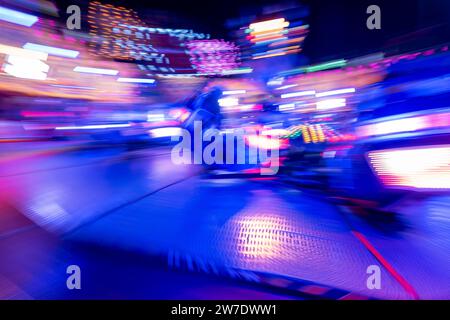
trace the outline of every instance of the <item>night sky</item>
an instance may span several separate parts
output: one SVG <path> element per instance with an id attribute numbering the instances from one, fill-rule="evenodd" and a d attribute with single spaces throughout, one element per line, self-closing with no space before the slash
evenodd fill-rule
<path id="1" fill-rule="evenodd" d="M 310 32 L 304 44 L 304 53 L 312 63 L 337 58 L 356 56 L 392 47 L 401 42 L 404 46 L 396 50 L 412 50 L 429 46 L 446 41 L 450 41 L 450 1 L 446 0 L 297 0 L 209 0 L 129 0 L 125 1 L 117 0 L 103 0 L 102 3 L 110 3 L 135 9 L 145 20 L 166 27 L 192 28 L 197 31 L 209 33 L 216 38 L 230 38 L 230 31 L 226 27 L 227 21 L 244 16 L 248 16 L 260 12 L 264 6 L 287 3 L 292 4 L 300 3 L 308 8 L 310 13 L 307 21 L 310 25 Z M 367 30 L 366 25 L 366 20 L 368 16 L 365 9 L 373 3 L 381 7 L 382 30 Z M 62 0 L 58 2 L 62 8 L 66 3 L 75 4 L 77 0 Z M 80 0 L 81 3 L 87 4 L 88 0 Z"/>

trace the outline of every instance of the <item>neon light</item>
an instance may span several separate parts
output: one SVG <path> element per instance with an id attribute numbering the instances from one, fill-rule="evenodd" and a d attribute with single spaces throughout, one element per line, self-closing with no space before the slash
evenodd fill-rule
<path id="1" fill-rule="evenodd" d="M 181 128 L 177 127 L 166 127 L 162 128 L 157 128 L 149 130 L 149 134 L 154 138 L 168 137 L 175 136 L 180 136 L 182 135 L 182 131 Z"/>
<path id="2" fill-rule="evenodd" d="M 76 126 L 56 127 L 55 126 L 55 130 L 76 130 L 80 129 L 80 130 L 99 129 L 118 128 L 130 127 L 132 125 L 130 124 L 109 124 L 107 125 L 96 125 Z"/>
<path id="3" fill-rule="evenodd" d="M 250 135 L 246 137 L 248 145 L 254 147 L 262 149 L 279 149 L 282 145 L 282 141 L 279 140 L 281 139 L 276 138 L 272 138 L 267 136 L 261 135 Z"/>
<path id="4" fill-rule="evenodd" d="M 62 111 L 63 112 L 53 111 L 21 111 L 20 114 L 25 117 L 37 118 L 44 117 L 71 117 L 75 116 L 75 113 Z"/>
<path id="5" fill-rule="evenodd" d="M 106 75 L 116 75 L 120 72 L 118 70 L 106 69 L 97 68 L 85 67 L 78 66 L 76 67 L 72 70 L 76 72 L 87 73 L 99 74 Z"/>
<path id="6" fill-rule="evenodd" d="M 355 88 L 343 88 L 345 89 L 340 89 L 328 91 L 323 92 L 319 93 L 316 94 L 316 97 L 323 97 L 327 96 L 343 94 L 348 93 L 353 93 L 356 91 Z"/>
<path id="7" fill-rule="evenodd" d="M 450 189 L 450 146 L 447 145 L 443 146 L 438 146 L 406 148 L 377 151 L 368 152 L 368 159 L 375 174 L 379 177 L 383 184 L 389 187 L 402 188 L 429 189 Z"/>
<path id="8" fill-rule="evenodd" d="M 35 23 L 38 21 L 38 17 L 32 15 L 17 11 L 9 9 L 4 7 L 0 7 L 0 20 L 1 20 L 21 25 L 28 27 L 30 27 Z"/>
<path id="9" fill-rule="evenodd" d="M 244 54 L 244 58 L 250 56 L 252 60 L 281 56 L 296 53 L 301 51 L 301 44 L 305 38 L 308 27 L 307 25 L 299 27 L 289 28 L 290 23 L 283 18 L 269 20 L 253 23 L 245 30 L 246 35 L 245 40 L 250 46 L 245 45 L 243 49 L 246 54 Z M 293 23 L 297 25 L 301 23 L 301 20 Z M 273 50 L 266 50 L 271 48 L 277 48 Z"/>
<path id="10" fill-rule="evenodd" d="M 5 55 L 10 55 L 19 56 L 25 58 L 41 60 L 46 60 L 49 54 L 45 53 L 39 52 L 20 48 L 6 45 L 1 45 L 0 43 L 0 53 L 7 54 Z"/>
<path id="11" fill-rule="evenodd" d="M 285 19 L 283 18 L 278 18 L 280 19 L 276 19 L 259 22 L 250 24 L 249 28 L 253 31 L 255 32 L 259 32 L 271 30 L 282 29 L 285 27 L 289 26 L 289 22 L 285 21 Z"/>
<path id="12" fill-rule="evenodd" d="M 337 68 L 342 67 L 346 65 L 346 60 L 342 59 L 343 60 L 339 60 L 325 63 L 317 65 L 306 67 L 305 70 L 307 72 L 313 72 L 325 70 L 333 68 Z"/>
<path id="13" fill-rule="evenodd" d="M 223 95 L 232 95 L 245 94 L 246 92 L 246 90 L 232 90 L 230 91 L 223 91 Z"/>
<path id="14" fill-rule="evenodd" d="M 228 75 L 241 74 L 245 74 L 253 72 L 253 69 L 251 68 L 241 68 L 237 69 L 227 70 L 222 71 L 222 75 Z"/>
<path id="15" fill-rule="evenodd" d="M 238 67 L 238 60 L 237 62 L 239 48 L 234 43 L 222 40 L 194 40 L 186 43 L 186 47 L 189 49 L 188 51 L 192 65 L 199 73 L 214 74 L 219 74 L 226 70 L 232 70 Z"/>
<path id="16" fill-rule="evenodd" d="M 70 58 L 76 58 L 79 54 L 79 52 L 74 50 L 63 49 L 61 48 L 42 45 L 31 43 L 27 43 L 22 47 L 25 49 L 32 50 L 40 52 L 43 52 L 52 55 Z"/>
<path id="17" fill-rule="evenodd" d="M 281 85 L 284 83 L 284 78 L 272 78 L 274 79 L 270 79 L 267 83 L 268 86 L 272 86 Z"/>
<path id="18" fill-rule="evenodd" d="M 252 57 L 252 59 L 256 60 L 257 59 L 267 58 L 272 57 L 284 55 L 288 52 L 280 52 L 278 53 L 274 53 L 270 54 L 260 55 Z"/>
<path id="19" fill-rule="evenodd" d="M 118 78 L 117 81 L 119 82 L 136 83 L 146 83 L 151 84 L 155 83 L 156 80 L 155 79 L 137 78 Z"/>
<path id="20" fill-rule="evenodd" d="M 310 143 L 311 141 L 310 135 L 308 130 L 307 125 L 306 127 L 305 125 L 301 127 L 302 134 L 304 142 L 306 143 Z"/>
<path id="21" fill-rule="evenodd" d="M 288 134 L 290 132 L 286 129 L 267 129 L 263 131 L 262 130 L 261 135 L 272 136 L 284 136 Z"/>
<path id="22" fill-rule="evenodd" d="M 317 93 L 313 90 L 308 90 L 310 91 L 303 91 L 290 93 L 284 94 L 281 95 L 281 98 L 287 98 L 303 96 L 311 95 L 315 95 Z"/>
<path id="23" fill-rule="evenodd" d="M 246 104 L 244 105 L 240 105 L 239 108 L 240 111 L 247 111 L 256 110 L 258 109 L 258 105 L 252 104 Z"/>
<path id="24" fill-rule="evenodd" d="M 320 101 L 316 103 L 316 106 L 317 110 L 325 110 L 337 108 L 346 106 L 346 99 L 328 99 L 326 100 Z"/>
<path id="25" fill-rule="evenodd" d="M 384 121 L 367 125 L 357 128 L 357 133 L 359 137 L 365 137 L 392 134 L 406 132 L 411 132 L 428 129 L 436 129 L 446 127 L 450 127 L 450 112 L 439 113 L 428 115 Z"/>
<path id="26" fill-rule="evenodd" d="M 283 34 L 287 34 L 288 32 L 287 28 L 286 30 L 272 30 L 261 32 L 251 32 L 251 35 L 247 36 L 252 40 L 259 41 L 259 39 L 269 37 L 276 35 L 276 36 L 280 36 Z"/>
<path id="27" fill-rule="evenodd" d="M 319 124 L 317 124 L 316 127 L 316 129 L 319 140 L 320 141 L 322 142 L 326 140 L 326 138 L 321 125 Z"/>
<path id="28" fill-rule="evenodd" d="M 297 84 L 289 84 L 291 85 L 287 85 L 280 87 L 274 89 L 276 90 L 283 90 L 297 86 L 299 85 Z"/>
<path id="29" fill-rule="evenodd" d="M 8 74 L 20 78 L 36 80 L 45 80 L 47 77 L 47 73 L 50 67 L 42 61 L 38 59 L 33 59 L 20 56 L 9 55 L 7 59 L 8 64 L 4 67 L 4 71 Z"/>
<path id="30" fill-rule="evenodd" d="M 147 121 L 150 122 L 160 122 L 165 120 L 165 116 L 164 114 L 160 114 L 150 113 L 148 114 L 147 115 Z"/>
<path id="31" fill-rule="evenodd" d="M 278 110 L 281 111 L 287 111 L 294 110 L 295 108 L 295 104 L 293 103 L 289 103 L 291 104 L 282 104 L 278 106 Z"/>
<path id="32" fill-rule="evenodd" d="M 236 98 L 229 97 L 227 98 L 222 98 L 218 100 L 219 105 L 222 107 L 230 107 L 237 106 L 239 104 L 239 100 Z"/>
<path id="33" fill-rule="evenodd" d="M 257 38 L 251 38 L 250 41 L 256 44 L 265 43 L 270 43 L 274 41 L 280 41 L 287 40 L 288 38 L 281 35 L 283 34 L 275 34 L 277 35 L 273 35 L 261 36 Z M 279 33 L 281 33 L 280 31 Z"/>
<path id="34" fill-rule="evenodd" d="M 72 89 L 89 90 L 93 90 L 97 89 L 93 87 L 77 86 L 63 85 L 62 85 L 61 85 L 54 84 L 49 86 L 52 86 L 62 88 L 68 89 Z"/>
<path id="35" fill-rule="evenodd" d="M 282 40 L 274 42 L 270 44 L 269 43 L 269 47 L 274 47 L 288 44 L 297 43 L 304 41 L 305 37 L 300 37 L 298 38 L 294 38 L 286 40 Z"/>

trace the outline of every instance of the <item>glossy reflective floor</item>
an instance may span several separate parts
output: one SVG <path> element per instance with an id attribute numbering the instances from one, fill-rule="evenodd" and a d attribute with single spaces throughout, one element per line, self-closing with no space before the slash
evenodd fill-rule
<path id="1" fill-rule="evenodd" d="M 0 166 L 0 298 L 86 298 L 213 299 L 230 298 L 257 299 L 300 298 L 256 286 L 243 277 L 228 277 L 235 271 L 259 272 L 302 280 L 370 297 L 393 299 L 430 298 L 450 298 L 450 197 L 435 196 L 423 201 L 411 200 L 391 208 L 397 215 L 391 216 L 356 215 L 333 204 L 324 194 L 287 186 L 275 180 L 229 179 L 212 179 L 204 175 L 201 167 L 172 165 L 169 148 L 159 147 L 132 151 L 117 147 L 89 147 L 63 142 L 37 145 L 26 143 L 10 144 L 1 149 Z M 72 264 L 80 265 L 82 272 L 83 290 L 71 291 L 66 288 L 66 267 Z M 382 288 L 373 290 L 367 288 L 367 268 L 371 265 L 380 266 Z"/>

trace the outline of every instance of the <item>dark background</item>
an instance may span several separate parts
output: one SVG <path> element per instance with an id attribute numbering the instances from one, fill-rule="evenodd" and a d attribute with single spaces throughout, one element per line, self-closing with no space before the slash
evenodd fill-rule
<path id="1" fill-rule="evenodd" d="M 264 7 L 283 4 L 296 5 L 301 5 L 309 10 L 307 21 L 310 25 L 310 32 L 304 44 L 304 53 L 312 63 L 336 58 L 351 57 L 383 50 L 400 51 L 419 49 L 450 41 L 450 0 L 305 0 L 301 1 L 293 0 L 224 0 L 220 1 L 214 0 L 129 0 L 125 1 L 115 0 L 103 0 L 102 3 L 109 3 L 135 9 L 142 18 L 150 24 L 161 25 L 165 27 L 192 28 L 196 31 L 209 33 L 215 38 L 232 39 L 229 21 L 240 17 L 257 16 L 261 13 Z M 366 21 L 369 16 L 366 12 L 367 7 L 373 3 L 381 7 L 381 30 L 370 30 L 366 28 Z M 88 0 L 61 0 L 56 1 L 61 9 L 71 4 L 79 3 L 82 8 L 87 8 Z M 61 10 L 63 19 L 66 14 Z"/>

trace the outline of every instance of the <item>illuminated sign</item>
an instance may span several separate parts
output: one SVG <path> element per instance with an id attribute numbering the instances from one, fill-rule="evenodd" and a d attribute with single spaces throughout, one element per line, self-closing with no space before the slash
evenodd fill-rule
<path id="1" fill-rule="evenodd" d="M 299 21 L 288 21 L 284 18 L 277 18 L 275 19 L 260 21 L 252 23 L 241 29 L 242 35 L 240 39 L 239 44 L 243 49 L 242 59 L 252 59 L 254 60 L 291 54 L 300 52 L 302 44 L 308 32 L 309 26 Z"/>
<path id="2" fill-rule="evenodd" d="M 47 73 L 49 70 L 49 66 L 42 61 L 47 61 L 47 53 L 45 53 L 4 45 L 0 45 L 0 53 L 7 55 L 6 61 L 7 63 L 4 67 L 4 72 L 14 77 L 37 80 L 45 80 L 47 77 Z"/>
<path id="3" fill-rule="evenodd" d="M 238 61 L 239 49 L 234 43 L 222 40 L 194 40 L 188 42 L 186 45 L 189 50 L 190 60 L 193 66 L 198 72 L 208 74 L 221 74 L 225 71 L 233 70 L 238 67 Z"/>
<path id="4" fill-rule="evenodd" d="M 90 44 L 91 52 L 102 56 L 119 60 L 136 61 L 141 71 L 151 74 L 166 74 L 191 73 L 195 71 L 192 66 L 189 55 L 185 46 L 185 42 L 195 40 L 202 40 L 209 39 L 209 34 L 197 33 L 187 29 L 176 29 L 149 27 L 138 16 L 134 10 L 121 7 L 117 7 L 95 1 L 89 4 L 88 19 L 92 40 Z"/>

